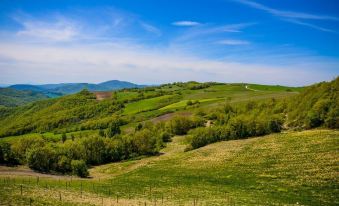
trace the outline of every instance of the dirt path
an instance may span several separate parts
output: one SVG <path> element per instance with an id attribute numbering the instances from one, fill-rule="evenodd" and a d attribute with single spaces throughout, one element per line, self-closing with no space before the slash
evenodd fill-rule
<path id="1" fill-rule="evenodd" d="M 25 166 L 19 165 L 21 166 L 15 166 L 13 167 L 3 166 L 1 164 L 0 169 L 0 176 L 14 176 L 33 177 L 44 177 L 55 178 L 60 179 L 60 178 L 65 179 L 78 178 L 76 177 L 67 176 L 63 175 L 45 174 L 36 172 Z"/>

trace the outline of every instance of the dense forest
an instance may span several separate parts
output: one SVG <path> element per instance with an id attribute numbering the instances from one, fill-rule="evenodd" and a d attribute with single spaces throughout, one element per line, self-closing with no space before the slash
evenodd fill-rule
<path id="1" fill-rule="evenodd" d="M 48 96 L 41 92 L 36 91 L 24 90 L 23 91 L 14 89 L 12 88 L 0 88 L 0 106 L 11 107 L 23 105 L 27 103 L 48 98 Z"/>
<path id="2" fill-rule="evenodd" d="M 229 97 L 222 104 L 206 109 L 198 108 L 204 103 L 197 100 L 184 100 L 183 112 L 192 109 L 193 113 L 189 116 L 175 115 L 166 121 L 143 121 L 149 119 L 145 114 L 155 117 L 165 113 L 169 114 L 172 110 L 161 110 L 164 106 L 178 102 L 183 95 L 201 94 L 191 92 L 201 91 L 208 94 L 216 91 L 217 86 L 224 86 L 217 83 L 198 83 L 194 82 L 169 84 L 158 87 L 152 87 L 136 89 L 127 89 L 122 92 L 113 92 L 110 98 L 100 101 L 96 100 L 95 95 L 86 89 L 76 94 L 53 99 L 44 100 L 15 108 L 0 108 L 1 125 L 0 133 L 2 137 L 32 133 L 31 137 L 19 138 L 14 141 L 0 141 L 0 163 L 13 165 L 18 164 L 24 164 L 37 171 L 67 174 L 73 174 L 83 177 L 88 176 L 88 166 L 96 165 L 150 155 L 156 155 L 174 135 L 185 135 L 189 144 L 187 151 L 220 141 L 246 138 L 278 132 L 289 129 L 309 129 L 317 127 L 339 128 L 338 102 L 339 78 L 329 82 L 324 82 L 308 87 L 298 94 L 293 96 L 279 99 L 273 98 L 246 101 L 235 105 Z M 44 133 L 52 131 L 61 137 L 56 139 L 50 138 Z M 142 105 L 148 109 L 134 110 L 127 110 L 136 104 Z M 133 125 L 133 130 L 124 131 L 120 129 L 126 125 Z M 85 130 L 94 131 L 88 135 L 83 135 Z M 246 91 L 242 85 L 236 85 L 238 89 Z M 153 107 L 149 108 L 150 103 Z"/>

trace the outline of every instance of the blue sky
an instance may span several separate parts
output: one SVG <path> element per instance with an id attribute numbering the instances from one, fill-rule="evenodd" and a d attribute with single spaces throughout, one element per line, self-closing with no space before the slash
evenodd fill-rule
<path id="1" fill-rule="evenodd" d="M 265 84 L 306 85 L 316 82 L 334 79 L 339 73 L 339 2 L 335 0 L 286 0 L 282 1 L 270 0 L 188 0 L 184 1 L 172 0 L 124 0 L 116 1 L 56 0 L 30 1 L 2 0 L 0 4 L 0 84 L 26 83 L 95 82 L 117 79 L 146 84 L 154 84 L 178 81 L 189 81 L 248 82 Z"/>

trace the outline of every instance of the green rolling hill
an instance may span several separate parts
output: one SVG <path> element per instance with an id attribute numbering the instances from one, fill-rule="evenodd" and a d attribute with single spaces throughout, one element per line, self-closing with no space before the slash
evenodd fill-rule
<path id="1" fill-rule="evenodd" d="M 95 93 L 84 90 L 78 93 L 51 99 L 41 100 L 14 108 L 0 108 L 0 162 L 4 165 L 16 165 L 16 167 L 0 166 L 0 201 L 6 204 L 19 205 L 35 204 L 40 205 L 338 205 L 338 181 L 337 167 L 339 159 L 338 154 L 338 103 L 339 78 L 329 82 L 324 82 L 302 88 L 247 84 L 200 83 L 196 82 L 177 83 L 141 88 L 132 88 L 113 91 L 98 100 Z"/>

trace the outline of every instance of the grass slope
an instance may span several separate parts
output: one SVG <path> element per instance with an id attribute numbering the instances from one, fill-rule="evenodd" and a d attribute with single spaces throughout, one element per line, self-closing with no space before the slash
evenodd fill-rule
<path id="1" fill-rule="evenodd" d="M 338 151 L 339 147 L 339 132 L 335 130 L 313 130 L 309 131 L 284 133 L 249 139 L 223 142 L 216 143 L 190 152 L 183 152 L 186 145 L 184 136 L 177 137 L 163 150 L 163 154 L 159 156 L 104 165 L 92 168 L 90 172 L 93 178 L 84 180 L 61 177 L 49 178 L 45 177 L 35 178 L 29 178 L 25 175 L 20 176 L 13 172 L 9 179 L 6 173 L 0 171 L 0 202 L 18 205 L 29 205 L 30 198 L 34 205 L 175 205 L 302 205 L 338 205 L 339 185 L 338 165 L 339 161 Z M 23 196 L 20 195 L 21 191 L 20 185 L 23 185 Z"/>

